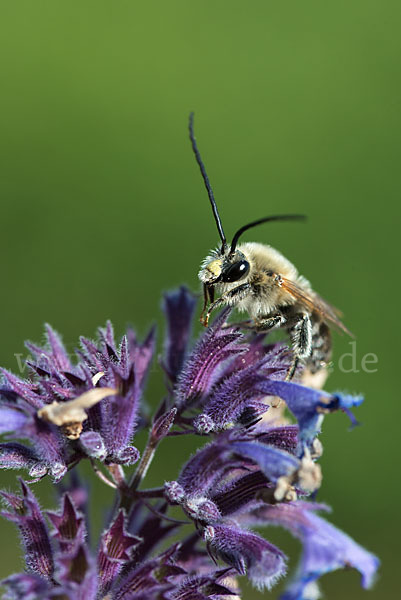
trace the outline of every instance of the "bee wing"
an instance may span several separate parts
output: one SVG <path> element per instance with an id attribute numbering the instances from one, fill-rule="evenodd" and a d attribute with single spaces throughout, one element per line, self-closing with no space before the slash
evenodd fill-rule
<path id="1" fill-rule="evenodd" d="M 282 278 L 282 283 L 281 287 L 287 291 L 291 295 L 298 300 L 299 303 L 312 312 L 316 312 L 321 316 L 323 320 L 328 321 L 352 337 L 354 336 L 346 327 L 339 318 L 340 312 L 324 300 L 317 294 L 314 292 L 310 294 L 308 293 L 290 279 Z"/>

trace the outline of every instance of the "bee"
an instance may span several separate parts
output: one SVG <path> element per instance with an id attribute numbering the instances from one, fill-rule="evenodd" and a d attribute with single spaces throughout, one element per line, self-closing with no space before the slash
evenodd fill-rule
<path id="1" fill-rule="evenodd" d="M 322 299 L 312 288 L 308 280 L 299 274 L 295 266 L 277 250 L 268 245 L 254 242 L 238 243 L 241 236 L 247 230 L 263 223 L 279 221 L 305 220 L 305 215 L 278 215 L 265 217 L 242 226 L 234 235 L 230 244 L 227 243 L 212 189 L 196 143 L 193 127 L 193 112 L 189 120 L 189 133 L 192 146 L 208 194 L 221 242 L 221 246 L 211 251 L 202 263 L 198 278 L 203 283 L 204 303 L 200 321 L 207 328 L 212 311 L 225 305 L 233 307 L 248 314 L 251 320 L 236 325 L 259 332 L 265 332 L 280 328 L 286 331 L 291 341 L 292 359 L 286 378 L 291 380 L 300 361 L 312 375 L 328 366 L 331 355 L 331 343 L 330 326 L 335 326 L 346 334 L 352 335 L 339 318 L 339 311 Z M 220 297 L 215 299 L 216 292 Z"/>

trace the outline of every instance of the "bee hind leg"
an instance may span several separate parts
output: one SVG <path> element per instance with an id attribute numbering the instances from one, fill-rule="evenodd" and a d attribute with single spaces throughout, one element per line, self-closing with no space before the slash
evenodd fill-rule
<path id="1" fill-rule="evenodd" d="M 294 355 L 290 366 L 287 372 L 285 379 L 285 381 L 291 381 L 295 373 L 297 367 L 299 363 L 299 357 L 296 357 Z"/>
<path id="2" fill-rule="evenodd" d="M 301 359 L 306 359 L 312 354 L 312 323 L 309 315 L 303 313 L 296 315 L 294 322 L 289 330 L 289 332 L 292 344 L 292 353 L 293 355 L 292 362 L 286 376 L 285 380 L 290 381 L 294 375 L 297 367 Z"/>

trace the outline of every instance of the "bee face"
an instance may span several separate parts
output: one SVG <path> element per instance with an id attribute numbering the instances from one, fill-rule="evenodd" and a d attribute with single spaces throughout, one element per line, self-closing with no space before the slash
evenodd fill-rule
<path id="1" fill-rule="evenodd" d="M 250 264 L 242 252 L 237 251 L 232 254 L 229 253 L 218 258 L 214 257 L 208 257 L 203 264 L 199 276 L 201 281 L 210 285 L 221 283 L 228 283 L 240 281 L 246 277 L 250 270 Z"/>
<path id="2" fill-rule="evenodd" d="M 205 283 L 213 283 L 217 281 L 220 277 L 222 272 L 223 262 L 223 258 L 215 259 L 211 260 L 205 264 L 199 274 L 200 279 Z"/>

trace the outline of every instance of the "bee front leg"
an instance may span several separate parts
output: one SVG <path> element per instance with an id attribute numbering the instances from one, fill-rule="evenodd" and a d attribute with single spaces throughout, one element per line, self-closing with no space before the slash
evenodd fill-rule
<path id="1" fill-rule="evenodd" d="M 209 302 L 213 303 L 214 299 L 214 291 L 215 293 L 214 287 L 210 286 L 211 285 L 204 284 L 203 286 L 204 302 L 202 311 L 200 317 L 200 321 L 203 325 L 204 323 L 204 316 Z"/>
<path id="2" fill-rule="evenodd" d="M 300 360 L 309 357 L 312 351 L 312 324 L 310 318 L 307 314 L 302 313 L 295 317 L 295 322 L 292 326 L 289 331 L 292 343 L 293 360 L 285 379 L 288 381 L 292 379 Z"/>
<path id="3" fill-rule="evenodd" d="M 210 305 L 202 321 L 201 321 L 204 326 L 207 327 L 212 311 L 221 306 L 226 305 L 224 304 L 233 306 L 250 294 L 252 288 L 250 283 L 244 283 L 226 292 Z"/>

